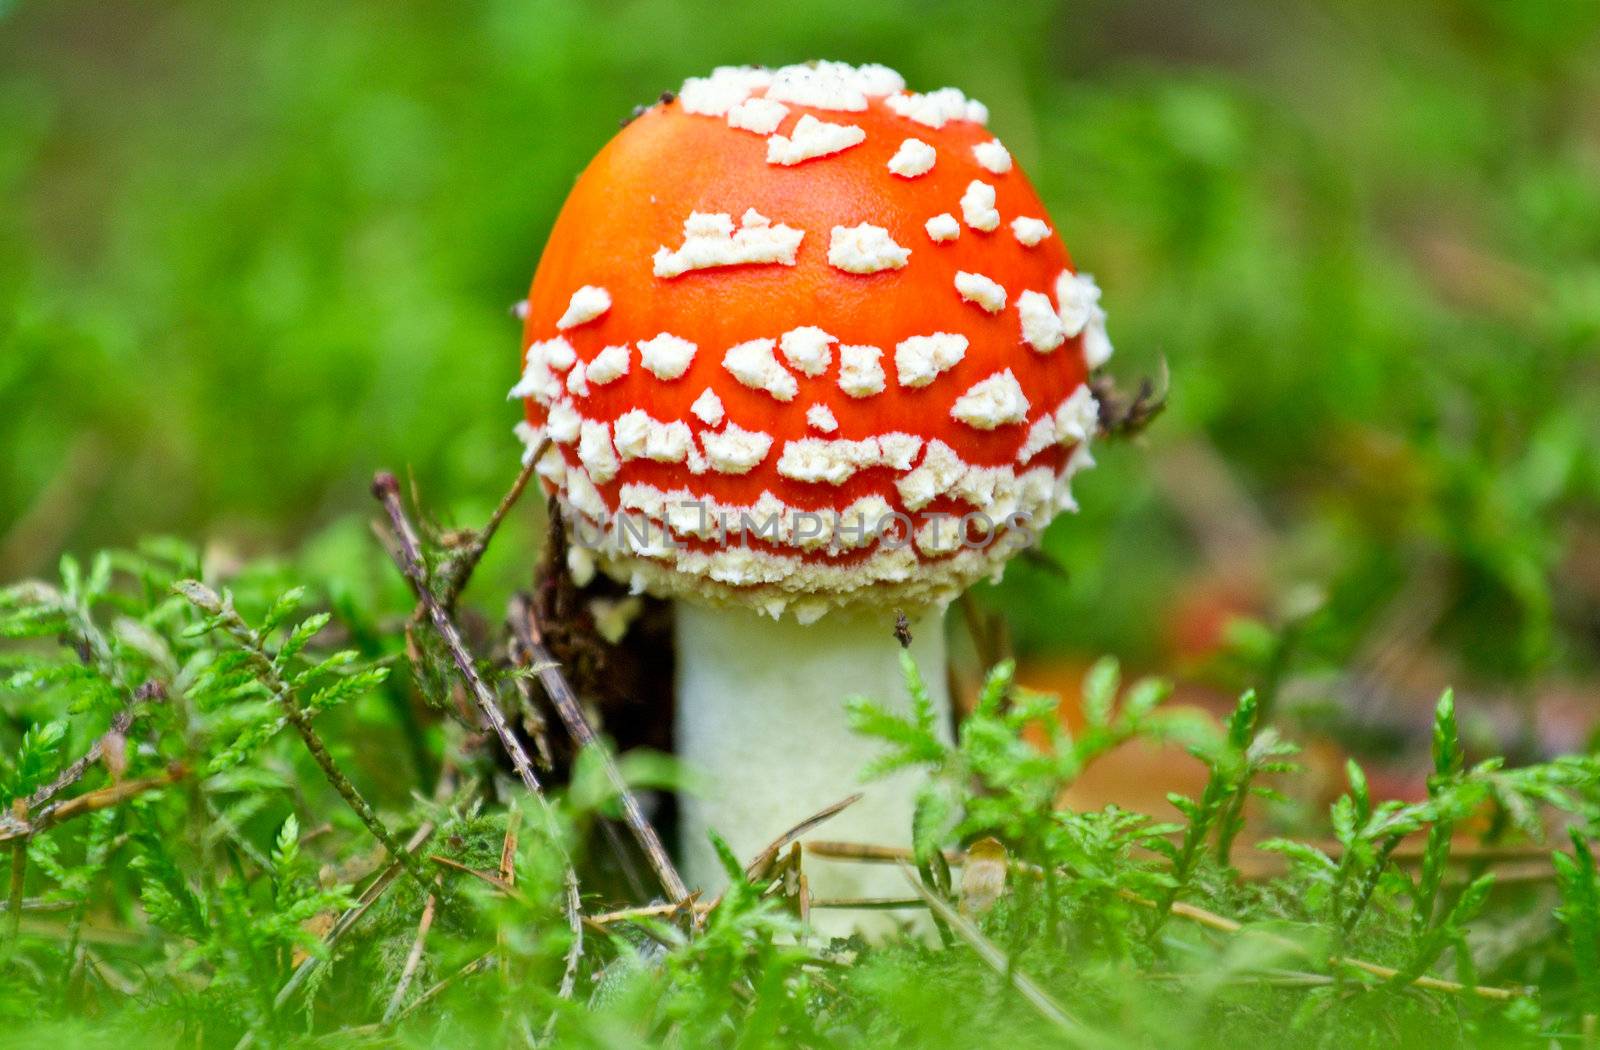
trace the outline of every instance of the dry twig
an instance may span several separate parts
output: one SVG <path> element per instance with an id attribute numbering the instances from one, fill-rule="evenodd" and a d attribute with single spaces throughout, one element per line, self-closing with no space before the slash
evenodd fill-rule
<path id="1" fill-rule="evenodd" d="M 912 854 L 909 849 L 856 843 L 814 841 L 806 844 L 806 849 L 817 856 L 874 863 L 895 863 L 905 867 Z M 1424 975 L 1409 981 L 1410 986 L 1443 993 L 1470 995 L 1496 1001 L 1509 1001 L 1525 996 L 1524 990 L 1465 984 Z M 1247 932 L 1244 924 L 1195 905 L 1177 901 L 1171 908 L 1171 914 L 1206 928 L 1232 935 Z M 1391 981 L 1401 976 L 1401 971 L 1383 965 L 1345 956 L 1334 956 L 1325 961 L 1331 967 L 1355 970 L 1386 981 Z M 1247 931 L 1303 958 L 1313 958 L 1306 947 L 1288 938 L 1265 931 L 1252 929 Z M 1143 908 L 1156 909 L 1157 903 L 1124 889 L 1117 892 L 1120 898 Z M 1042 876 L 1042 869 L 1035 865 L 1012 861 L 1012 870 L 1036 876 Z M 967 858 L 961 852 L 947 851 L 946 858 L 954 867 L 963 864 Z M 1069 878 L 1071 872 L 1061 872 Z"/>
<path id="2" fill-rule="evenodd" d="M 183 580 L 174 585 L 174 589 L 198 609 L 217 620 L 216 626 L 235 641 L 271 697 L 282 708 L 285 721 L 295 730 L 325 778 L 368 830 L 384 847 L 390 856 L 399 861 L 425 892 L 431 889 L 427 874 L 379 817 L 375 810 L 333 759 L 315 727 L 312 713 L 307 711 L 259 632 L 245 621 L 232 606 L 231 598 L 225 598 L 197 580 Z"/>
<path id="3" fill-rule="evenodd" d="M 583 923 L 593 929 L 602 930 L 612 924 L 636 921 L 647 918 L 672 918 L 686 909 L 691 909 L 702 914 L 707 913 L 714 904 L 700 904 L 697 891 L 685 902 L 664 902 L 583 916 Z"/>
<path id="4" fill-rule="evenodd" d="M 337 1035 L 340 1044 L 347 1044 L 349 1040 L 377 1036 L 390 1031 L 451 987 L 465 979 L 495 968 L 497 963 L 494 952 L 489 952 L 468 963 L 427 989 L 392 1018 L 373 1024 L 341 1030 Z"/>
<path id="5" fill-rule="evenodd" d="M 764 877 L 778 854 L 805 834 L 829 820 L 864 797 L 862 793 L 858 792 L 828 806 L 798 823 L 782 834 L 756 856 L 746 867 L 745 876 L 749 882 Z"/>
<path id="6" fill-rule="evenodd" d="M 516 895 L 514 886 L 494 874 L 476 869 L 450 857 L 435 854 L 428 857 L 430 862 L 474 877 L 491 886 L 508 897 Z"/>
<path id="7" fill-rule="evenodd" d="M 387 513 L 398 543 L 398 564 L 428 614 L 435 629 L 445 644 L 457 669 L 481 712 L 494 730 L 524 785 L 543 806 L 546 802 L 541 786 L 524 749 L 509 727 L 491 691 L 480 674 L 456 626 L 430 588 L 426 570 L 422 561 L 418 536 L 400 503 L 398 482 L 392 474 L 380 471 L 374 478 L 372 489 Z"/>
<path id="8" fill-rule="evenodd" d="M 106 753 L 106 742 L 108 738 L 121 737 L 132 726 L 133 710 L 129 707 L 118 712 L 105 734 L 98 738 L 83 755 L 68 766 L 50 783 L 38 789 L 28 800 L 31 809 L 38 810 L 48 804 L 56 795 L 81 779 L 88 769 Z M 160 689 L 158 683 L 148 682 L 138 691 L 138 697 L 142 699 Z"/>
<path id="9" fill-rule="evenodd" d="M 815 909 L 858 910 L 898 910 L 927 908 L 926 902 L 920 897 L 832 898 L 813 897 L 809 901 L 809 907 Z"/>
<path id="10" fill-rule="evenodd" d="M 544 644 L 534 605 L 525 595 L 513 597 L 508 614 L 513 635 L 527 667 L 534 670 L 568 732 L 580 748 L 590 749 L 599 757 L 606 777 L 620 798 L 626 823 L 648 859 L 668 897 L 681 902 L 688 894 L 688 890 L 666 850 L 659 835 L 647 818 L 617 765 L 608 747 L 593 730 L 569 684 Z"/>
<path id="11" fill-rule="evenodd" d="M 138 795 L 170 785 L 186 778 L 189 772 L 185 766 L 175 763 L 159 774 L 149 777 L 121 782 L 62 801 L 46 807 L 30 818 L 21 816 L 15 810 L 10 819 L 0 823 L 0 843 L 25 840 L 54 826 L 87 813 L 112 807 Z"/>
<path id="12" fill-rule="evenodd" d="M 1015 967 L 1012 960 L 968 919 L 922 883 L 906 860 L 896 860 L 898 865 L 908 882 L 931 911 L 966 941 L 978 956 L 998 974 L 1006 978 L 1038 1013 L 1070 1036 L 1082 1037 L 1083 1026 L 1029 977 Z"/>
<path id="13" fill-rule="evenodd" d="M 447 612 L 454 612 L 456 600 L 466 587 L 489 545 L 509 512 L 519 500 L 534 472 L 538 456 L 533 456 L 525 463 L 510 488 L 503 496 L 485 526 L 471 533 L 472 538 L 467 550 L 452 561 L 448 572 L 444 575 L 441 602 Z"/>
<path id="14" fill-rule="evenodd" d="M 17 837 L 12 849 L 12 861 L 6 907 L 7 918 L 4 941 L 6 957 L 15 949 L 20 935 L 22 906 L 28 858 L 27 853 L 30 836 L 22 835 Z M 28 809 L 26 799 L 18 799 L 13 801 L 13 816 L 17 822 L 26 825 Z"/>
<path id="15" fill-rule="evenodd" d="M 398 483 L 391 473 L 381 472 L 374 477 L 373 492 L 386 511 L 398 543 L 398 563 L 428 615 L 479 708 L 498 737 L 521 781 L 549 817 L 548 803 L 525 749 L 510 729 L 491 691 L 483 680 L 446 608 L 431 590 L 421 556 L 418 537 L 400 503 Z M 581 924 L 578 918 L 579 890 L 576 873 L 569 858 L 563 856 L 565 892 L 569 923 L 575 931 L 575 946 L 569 954 L 567 972 L 563 979 L 564 994 L 570 995 L 582 946 Z M 471 566 L 482 556 L 483 550 L 531 476 L 531 459 L 478 538 L 479 546 L 471 556 Z M 508 866 L 515 847 L 509 830 L 501 855 L 501 876 L 496 878 L 436 856 L 430 859 L 450 866 L 461 867 L 509 894 L 516 892 Z M 398 1016 L 403 1017 L 444 987 L 442 981 Z M 449 595 L 451 601 L 465 581 L 459 576 L 446 583 L 457 590 Z M 492 952 L 484 965 L 495 965 Z"/>
<path id="16" fill-rule="evenodd" d="M 387 1023 L 393 1020 L 401 1005 L 419 966 L 425 949 L 426 939 L 434 919 L 436 904 L 436 896 L 430 893 L 426 899 L 414 941 L 406 960 L 394 991 L 383 1015 L 383 1021 Z"/>
<path id="17" fill-rule="evenodd" d="M 400 861 L 391 859 L 389 864 L 380 871 L 359 897 L 352 907 L 340 915 L 323 938 L 324 949 L 331 949 L 372 907 L 403 870 Z M 325 956 L 331 956 L 331 952 L 324 952 L 323 956 L 307 955 L 299 964 L 274 999 L 273 1010 L 280 1010 L 308 978 Z M 417 829 L 405 845 L 406 851 L 414 855 L 432 836 L 436 826 L 431 822 L 426 822 Z M 254 1043 L 254 1033 L 248 1031 L 235 1045 L 234 1050 L 247 1050 Z"/>

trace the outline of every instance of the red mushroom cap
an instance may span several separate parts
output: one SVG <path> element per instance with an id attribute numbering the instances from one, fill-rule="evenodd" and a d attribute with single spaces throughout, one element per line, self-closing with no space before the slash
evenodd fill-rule
<path id="1" fill-rule="evenodd" d="M 1037 196 L 1004 147 L 985 130 L 986 109 L 953 88 L 918 96 L 885 67 L 820 63 L 773 70 L 723 67 L 631 121 L 579 178 L 553 229 L 534 279 L 525 314 L 525 371 L 511 396 L 526 398 L 527 422 L 519 428 L 530 450 L 551 439 L 538 469 L 572 524 L 578 569 L 593 563 L 641 590 L 814 616 L 834 607 L 946 602 L 1034 539 L 1057 511 L 1074 507 L 1067 482 L 1089 459 L 1097 409 L 1085 378 L 1111 352 L 1093 279 L 1076 273 Z"/>

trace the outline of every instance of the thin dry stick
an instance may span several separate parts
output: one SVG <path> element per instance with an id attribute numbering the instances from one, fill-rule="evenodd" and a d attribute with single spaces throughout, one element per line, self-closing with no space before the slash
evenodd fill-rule
<path id="1" fill-rule="evenodd" d="M 907 848 L 895 847 L 866 843 L 826 840 L 811 840 L 804 844 L 806 852 L 824 858 L 872 863 L 890 863 L 913 858 L 913 851 Z M 965 854 L 958 850 L 944 850 L 944 857 L 951 866 L 959 866 L 965 861 Z"/>
<path id="2" fill-rule="evenodd" d="M 198 581 L 184 580 L 175 585 L 175 589 L 203 612 L 221 619 L 220 628 L 237 642 L 273 698 L 284 711 L 285 720 L 293 727 L 330 784 L 370 832 L 384 847 L 390 856 L 399 861 L 425 892 L 432 889 L 426 872 L 403 846 L 333 759 L 315 728 L 312 717 L 301 704 L 295 690 L 284 677 L 276 661 L 266 648 L 263 638 L 233 609 L 232 604 Z"/>
<path id="3" fill-rule="evenodd" d="M 522 810 L 517 807 L 511 807 L 507 815 L 497 871 L 500 880 L 510 887 L 515 887 L 515 857 Z M 509 960 L 507 953 L 507 931 L 504 924 L 498 924 L 495 931 L 496 948 L 500 952 L 502 972 L 508 968 Z"/>
<path id="4" fill-rule="evenodd" d="M 483 528 L 474 532 L 472 542 L 465 554 L 455 561 L 446 580 L 442 602 L 447 611 L 453 611 L 460 593 L 465 589 L 487 548 L 510 511 L 518 501 L 536 469 L 537 456 L 529 458 Z"/>
<path id="5" fill-rule="evenodd" d="M 494 953 L 490 952 L 472 961 L 426 990 L 395 1016 L 385 1027 L 398 1024 L 422 1007 L 436 998 L 454 984 L 471 976 L 493 968 L 497 965 Z"/>
<path id="6" fill-rule="evenodd" d="M 27 839 L 49 828 L 84 814 L 111 807 L 138 795 L 176 783 L 188 775 L 187 768 L 175 763 L 162 773 L 150 777 L 125 781 L 47 806 L 30 820 L 19 818 L 14 813 L 11 819 L 0 825 L 0 843 Z"/>
<path id="7" fill-rule="evenodd" d="M 381 472 L 374 476 L 373 492 L 386 511 L 399 546 L 399 564 L 447 649 L 479 708 L 495 732 L 528 792 L 534 796 L 547 817 L 551 816 L 548 804 L 525 749 L 512 733 L 494 697 L 479 674 L 452 619 L 430 588 L 421 557 L 419 539 L 400 502 L 398 482 L 391 473 Z M 531 459 L 479 538 L 482 543 L 473 558 L 474 564 L 531 476 Z M 577 930 L 578 949 L 581 953 L 581 926 L 574 917 L 579 907 L 577 875 L 569 858 L 563 857 L 569 921 Z M 403 1017 L 445 987 L 443 981 L 412 1004 L 399 1016 Z M 570 996 L 569 980 L 575 980 L 576 967 L 569 960 L 568 975 L 563 977 L 563 987 Z M 502 849 L 501 867 L 504 873 L 512 847 L 509 836 Z M 501 885 L 506 893 L 515 893 L 511 878 L 489 879 Z M 480 962 L 490 967 L 495 964 L 492 952 Z"/>
<path id="8" fill-rule="evenodd" d="M 398 1012 L 423 957 L 427 937 L 434 919 L 436 904 L 436 897 L 430 893 L 426 899 L 415 938 L 396 986 L 382 1018 L 384 1023 L 390 1023 Z"/>
<path id="9" fill-rule="evenodd" d="M 1467 994 L 1496 1001 L 1508 1001 L 1524 996 L 1524 991 L 1487 986 L 1468 986 L 1452 981 L 1421 975 L 1408 982 L 1411 986 L 1444 993 Z M 1230 934 L 1240 934 L 1245 928 L 1241 923 L 1193 905 L 1177 902 L 1171 908 L 1171 915 L 1182 917 L 1205 927 Z M 1402 975 L 1397 969 L 1346 956 L 1334 956 L 1327 960 L 1328 966 L 1353 969 L 1391 982 Z M 1305 958 L 1313 957 L 1304 946 L 1288 938 L 1260 930 L 1251 930 L 1252 935 L 1258 936 L 1270 943 Z M 1121 889 L 1119 896 L 1142 907 L 1155 908 L 1156 903 Z"/>
<path id="10" fill-rule="evenodd" d="M 891 910 L 918 909 L 927 907 L 926 903 L 921 897 L 898 898 L 890 897 L 868 898 L 828 898 L 814 897 L 809 900 L 809 907 L 815 909 L 870 910 Z"/>
<path id="11" fill-rule="evenodd" d="M 324 947 L 330 948 L 364 916 L 394 881 L 402 869 L 399 861 L 392 860 L 377 874 L 358 898 L 356 904 L 339 916 L 324 938 Z M 431 820 L 419 826 L 405 845 L 406 851 L 413 855 L 419 852 L 431 837 L 437 827 Z M 276 1004 L 281 1006 L 297 985 L 297 981 L 292 979 L 279 994 Z M 315 956 L 309 956 L 301 968 L 315 962 Z"/>
<path id="12" fill-rule="evenodd" d="M 862 793 L 856 793 L 828 806 L 804 819 L 783 833 L 753 858 L 744 870 L 746 880 L 752 882 L 764 877 L 769 873 L 778 856 L 784 848 L 796 842 L 800 837 L 824 823 L 864 797 Z M 719 893 L 706 908 L 707 912 L 720 904 L 725 893 Z M 802 920 L 806 918 L 809 903 L 803 896 L 801 904 Z"/>
<path id="13" fill-rule="evenodd" d="M 496 968 L 497 962 L 494 952 L 489 952 L 462 967 L 426 990 L 389 1020 L 341 1030 L 335 1034 L 339 1045 L 348 1045 L 351 1040 L 376 1037 L 393 1029 L 456 983 L 469 977 Z"/>
<path id="14" fill-rule="evenodd" d="M 75 929 L 71 926 L 28 917 L 24 917 L 21 923 L 21 935 L 36 938 L 46 938 L 69 942 L 75 940 L 82 943 L 124 947 L 146 944 L 148 939 L 144 933 L 118 927 L 106 927 L 83 924 Z"/>
<path id="15" fill-rule="evenodd" d="M 286 686 L 278 696 L 284 706 L 287 719 L 300 735 L 305 746 L 336 791 L 383 846 L 390 856 L 399 862 L 425 891 L 431 885 L 425 873 L 412 854 L 407 851 L 335 762 L 292 691 Z"/>
<path id="16" fill-rule="evenodd" d="M 18 837 L 12 848 L 12 860 L 9 891 L 7 898 L 7 918 L 5 945 L 7 953 L 14 949 L 20 936 L 22 907 L 27 865 L 27 851 L 30 838 L 26 835 Z M 13 803 L 13 816 L 20 823 L 26 825 L 28 809 L 26 799 L 16 799 Z"/>
<path id="17" fill-rule="evenodd" d="M 998 974 L 1006 978 L 1040 1015 L 1071 1036 L 1081 1037 L 1084 1033 L 1083 1026 L 1028 976 L 1014 967 L 1011 959 L 969 920 L 922 883 L 905 860 L 896 860 L 902 873 L 917 894 L 935 914 L 968 943 L 977 955 Z"/>
<path id="18" fill-rule="evenodd" d="M 1327 975 L 1280 970 L 1267 970 L 1257 974 L 1236 974 L 1221 978 L 1221 983 L 1229 985 L 1258 985 L 1290 988 L 1323 987 L 1337 983 L 1336 979 Z M 1139 979 L 1152 982 L 1181 982 L 1194 979 L 1191 974 L 1168 972 L 1142 974 Z"/>
<path id="19" fill-rule="evenodd" d="M 608 780 L 621 799 L 625 821 L 650 862 L 667 896 L 673 900 L 683 900 L 689 893 L 653 825 L 649 822 L 606 745 L 593 730 L 569 684 L 544 645 L 534 605 L 525 595 L 513 597 L 508 614 L 513 632 L 527 661 L 524 665 L 534 669 L 567 730 L 579 747 L 590 749 L 599 756 Z"/>
<path id="20" fill-rule="evenodd" d="M 398 482 L 390 472 L 379 472 L 374 478 L 372 491 L 385 509 L 398 542 L 398 563 L 451 655 L 452 660 L 482 713 L 498 736 L 523 784 L 543 805 L 546 801 L 525 749 L 511 731 L 492 693 L 482 678 L 454 623 L 430 588 L 420 552 L 420 541 L 400 502 Z"/>
<path id="21" fill-rule="evenodd" d="M 671 918 L 689 906 L 701 913 L 709 911 L 711 904 L 702 904 L 692 898 L 687 905 L 682 902 L 666 902 L 612 911 L 583 917 L 583 923 L 597 930 L 602 930 L 611 924 L 636 921 L 645 918 Z"/>
<path id="22" fill-rule="evenodd" d="M 573 939 L 565 957 L 563 974 L 558 990 L 558 997 L 564 1000 L 570 1000 L 575 990 L 579 967 L 584 951 L 583 921 L 578 884 L 574 870 L 568 867 L 565 880 L 565 907 L 567 919 Z M 552 1010 L 543 1029 L 542 1040 L 546 1045 L 550 1043 L 559 1014 Z"/>
<path id="23" fill-rule="evenodd" d="M 787 847 L 805 834 L 829 820 L 864 797 L 863 793 L 858 792 L 828 806 L 798 823 L 776 839 L 753 859 L 745 869 L 746 880 L 753 881 L 764 876 L 777 856 Z"/>
<path id="24" fill-rule="evenodd" d="M 68 766 L 50 783 L 38 789 L 28 800 L 31 809 L 39 810 L 58 794 L 79 780 L 95 762 L 99 761 L 105 751 L 106 740 L 110 737 L 125 734 L 132 725 L 133 713 L 131 708 L 123 708 L 114 718 L 106 733 L 96 740 L 82 756 Z M 142 697 L 153 683 L 147 683 L 139 691 Z"/>
<path id="25" fill-rule="evenodd" d="M 403 870 L 399 861 L 393 860 L 377 875 L 358 898 L 356 904 L 340 915 L 323 939 L 323 948 L 330 949 L 365 915 Z M 316 955 L 307 955 L 296 968 L 274 999 L 274 1010 L 280 1010 L 324 959 Z M 429 840 L 436 826 L 430 821 L 418 827 L 406 845 L 407 852 L 414 854 Z M 234 1050 L 247 1050 L 254 1043 L 254 1032 L 247 1032 L 235 1045 Z"/>
<path id="26" fill-rule="evenodd" d="M 509 885 L 515 885 L 515 855 L 518 843 L 518 833 L 521 817 L 521 809 L 512 808 L 508 814 L 506 828 L 503 839 L 498 870 L 500 878 Z"/>
<path id="27" fill-rule="evenodd" d="M 69 911 L 79 907 L 79 902 L 71 900 L 49 900 L 41 898 L 24 898 L 21 903 L 21 912 L 29 913 Z M 9 901 L 0 902 L 0 910 L 9 911 Z"/>
<path id="28" fill-rule="evenodd" d="M 818 856 L 875 863 L 903 863 L 913 855 L 910 849 L 844 842 L 814 841 L 806 844 L 807 851 Z M 1412 986 L 1444 993 L 1467 994 L 1496 1001 L 1509 1001 L 1526 995 L 1523 990 L 1484 986 L 1470 986 L 1424 975 L 1409 982 Z M 1177 902 L 1172 905 L 1171 914 L 1211 929 L 1232 935 L 1245 932 L 1244 924 L 1186 902 Z M 1400 970 L 1355 958 L 1338 956 L 1327 959 L 1327 965 L 1354 969 L 1384 980 L 1393 980 L 1401 975 Z M 1258 930 L 1250 930 L 1252 934 L 1305 958 L 1313 957 L 1304 946 L 1288 938 Z M 1127 890 L 1119 890 L 1117 896 L 1140 907 L 1154 909 L 1158 904 Z M 1043 873 L 1037 865 L 1012 862 L 1012 869 L 1037 876 Z M 945 857 L 957 867 L 965 861 L 965 854 L 948 850 Z"/>
<path id="29" fill-rule="evenodd" d="M 496 875 L 476 869 L 455 859 L 435 854 L 428 857 L 429 861 L 440 866 L 473 876 L 491 886 L 506 896 L 515 896 L 515 887 L 503 880 Z"/>
<path id="30" fill-rule="evenodd" d="M 569 867 L 565 881 L 565 909 L 570 931 L 574 938 L 566 956 L 564 973 L 558 992 L 561 998 L 571 998 L 575 987 L 578 968 L 584 949 L 581 903 L 578 883 L 574 872 Z"/>

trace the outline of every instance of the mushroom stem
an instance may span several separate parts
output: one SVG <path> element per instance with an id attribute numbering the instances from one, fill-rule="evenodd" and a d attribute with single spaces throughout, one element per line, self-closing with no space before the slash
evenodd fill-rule
<path id="1" fill-rule="evenodd" d="M 910 712 L 910 702 L 900 666 L 892 612 L 872 615 L 834 613 L 806 626 L 789 617 L 776 620 L 747 609 L 712 608 L 680 602 L 676 610 L 676 750 L 681 759 L 706 779 L 682 801 L 679 844 L 687 883 L 712 894 L 728 881 L 706 834 L 715 828 L 743 863 L 797 822 L 859 789 L 865 796 L 815 832 L 827 838 L 900 845 L 909 845 L 915 796 L 923 780 L 920 770 L 908 770 L 862 785 L 861 773 L 884 752 L 881 742 L 852 732 L 845 708 L 846 698 L 865 695 L 894 710 Z M 829 898 L 880 897 L 901 892 L 894 873 L 807 857 L 806 868 L 811 894 Z M 951 723 L 941 609 L 913 622 L 911 649 L 946 733 Z M 894 921 L 882 913 L 841 911 L 815 917 L 823 933 L 862 931 Z"/>

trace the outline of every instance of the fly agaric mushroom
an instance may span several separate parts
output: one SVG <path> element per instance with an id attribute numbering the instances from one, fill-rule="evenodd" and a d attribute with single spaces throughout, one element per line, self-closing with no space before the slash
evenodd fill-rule
<path id="1" fill-rule="evenodd" d="M 522 438 L 570 527 L 570 568 L 581 583 L 597 568 L 641 591 L 677 600 L 677 752 L 710 778 L 707 792 L 684 801 L 680 839 L 689 883 L 710 889 L 723 878 L 705 833 L 714 828 L 746 859 L 790 826 L 854 790 L 879 747 L 851 733 L 842 701 L 857 693 L 908 706 L 893 628 L 900 611 L 912 618 L 912 646 L 942 727 L 950 721 L 941 620 L 945 606 L 975 580 L 994 576 L 1062 510 L 1076 509 L 1068 483 L 1086 465 L 1098 408 L 1085 379 L 1111 352 L 1093 278 L 1076 273 L 1033 188 L 985 125 L 987 109 L 952 87 L 917 95 L 889 68 L 826 62 L 772 69 L 722 67 L 641 113 L 606 146 L 575 184 L 545 247 L 525 309 Z M 908 840 L 917 779 L 908 773 L 879 784 L 825 828 L 829 836 L 892 844 Z M 812 891 L 827 897 L 883 892 L 882 872 L 807 864 Z"/>

